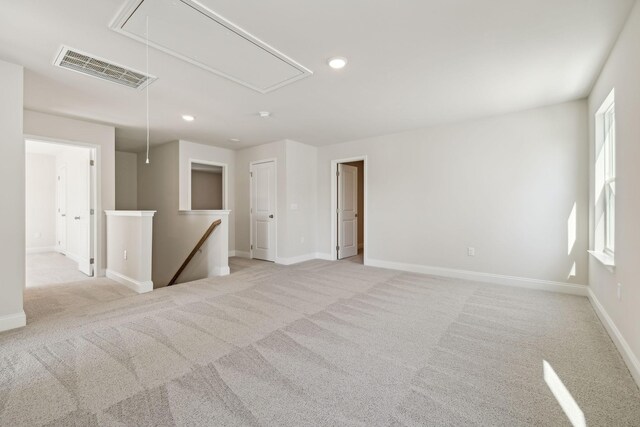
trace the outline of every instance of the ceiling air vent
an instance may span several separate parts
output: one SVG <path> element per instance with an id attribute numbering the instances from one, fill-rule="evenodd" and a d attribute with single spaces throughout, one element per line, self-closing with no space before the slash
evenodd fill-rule
<path id="1" fill-rule="evenodd" d="M 157 79 L 157 77 L 150 75 L 113 63 L 101 58 L 65 46 L 64 45 L 54 61 L 54 65 L 94 77 L 136 89 L 140 89 L 145 87 Z"/>

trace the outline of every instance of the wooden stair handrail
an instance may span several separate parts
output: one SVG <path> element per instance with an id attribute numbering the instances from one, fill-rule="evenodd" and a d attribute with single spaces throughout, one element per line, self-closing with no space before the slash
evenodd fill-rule
<path id="1" fill-rule="evenodd" d="M 171 280 L 167 286 L 173 286 L 181 274 L 195 255 L 200 249 L 217 226 L 221 225 L 221 219 L 218 219 L 211 224 L 202 237 L 188 256 L 176 273 Z"/>

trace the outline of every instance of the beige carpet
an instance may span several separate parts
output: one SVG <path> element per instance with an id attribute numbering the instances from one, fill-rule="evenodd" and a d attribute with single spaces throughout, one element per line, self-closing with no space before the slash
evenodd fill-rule
<path id="1" fill-rule="evenodd" d="M 88 276 L 78 270 L 78 264 L 74 261 L 63 255 L 57 252 L 45 252 L 47 253 L 26 254 L 26 287 L 40 287 L 64 283 L 68 283 L 82 281 L 88 279 Z"/>
<path id="2" fill-rule="evenodd" d="M 351 262 L 312 261 L 290 267 L 233 258 L 231 276 L 169 287 L 143 295 L 113 292 L 117 285 L 106 280 L 75 286 L 85 294 L 80 301 L 68 287 L 63 291 L 53 287 L 35 297 L 27 289 L 26 308 L 32 320 L 26 328 L 0 335 L 0 425 L 107 425 L 111 426 L 226 425 L 312 426 L 325 425 L 381 426 L 388 425 L 569 425 L 567 419 L 541 377 L 543 359 L 550 363 L 583 410 L 589 426 L 640 425 L 640 393 L 612 343 L 585 298 L 370 268 Z"/>

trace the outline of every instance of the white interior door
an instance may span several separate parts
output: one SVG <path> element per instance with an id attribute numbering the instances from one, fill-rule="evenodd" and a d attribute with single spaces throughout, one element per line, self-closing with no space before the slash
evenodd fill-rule
<path id="1" fill-rule="evenodd" d="M 274 160 L 267 162 L 252 164 L 250 169 L 251 191 L 250 201 L 251 241 L 251 257 L 269 261 L 275 261 L 276 253 L 276 169 Z"/>
<path id="2" fill-rule="evenodd" d="M 67 255 L 77 261 L 79 270 L 89 276 L 93 276 L 92 243 L 91 232 L 92 224 L 91 211 L 92 207 L 91 182 L 91 150 L 79 150 L 71 155 L 67 164 L 68 171 L 67 212 L 68 238 L 67 249 Z"/>
<path id="3" fill-rule="evenodd" d="M 56 239 L 57 243 L 56 247 L 58 252 L 66 253 L 67 237 L 67 170 L 66 165 L 61 165 L 58 170 L 56 185 Z"/>
<path id="4" fill-rule="evenodd" d="M 358 171 L 357 167 L 342 164 L 338 164 L 338 202 L 337 206 L 338 236 L 338 259 L 341 259 L 357 255 L 358 251 L 358 212 L 357 214 L 358 188 L 357 181 L 358 175 Z"/>

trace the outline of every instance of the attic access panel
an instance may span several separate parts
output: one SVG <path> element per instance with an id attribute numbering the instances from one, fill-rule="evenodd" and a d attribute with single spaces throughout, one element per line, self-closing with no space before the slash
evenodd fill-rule
<path id="1" fill-rule="evenodd" d="M 262 93 L 266 93 L 311 75 L 311 71 L 198 2 L 194 0 L 131 0 L 111 25 L 111 29 L 146 44 L 147 16 L 149 32 L 149 45 L 204 69 Z"/>

